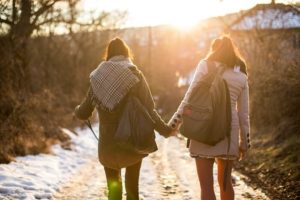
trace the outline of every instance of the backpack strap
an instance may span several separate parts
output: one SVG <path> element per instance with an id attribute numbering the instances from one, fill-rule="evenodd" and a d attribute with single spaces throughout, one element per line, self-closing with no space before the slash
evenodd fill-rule
<path id="1" fill-rule="evenodd" d="M 214 76 L 215 78 L 216 70 L 218 70 L 217 66 L 216 66 L 215 62 L 207 60 L 206 61 L 207 65 L 207 69 L 208 73 L 212 79 L 211 81 L 213 81 Z"/>
<path id="2" fill-rule="evenodd" d="M 227 162 L 226 163 L 223 178 L 224 176 L 223 183 L 223 188 L 225 192 L 226 190 L 226 185 L 227 187 L 226 181 L 229 175 L 229 168 L 228 163 L 229 157 L 229 153 L 231 141 L 231 107 L 230 96 L 228 86 L 226 81 L 224 79 L 224 83 L 226 88 L 226 106 L 228 111 L 227 112 L 227 118 L 230 119 L 228 126 L 229 128 L 227 131 L 227 141 L 228 139 L 227 147 L 226 158 Z M 226 67 L 224 66 L 217 67 L 215 63 L 212 61 L 210 61 L 206 60 L 208 68 L 208 72 L 210 73 L 210 72 L 212 73 L 211 78 L 213 78 L 217 75 L 218 75 L 222 76 L 226 69 Z M 213 82 L 213 79 L 212 80 Z"/>

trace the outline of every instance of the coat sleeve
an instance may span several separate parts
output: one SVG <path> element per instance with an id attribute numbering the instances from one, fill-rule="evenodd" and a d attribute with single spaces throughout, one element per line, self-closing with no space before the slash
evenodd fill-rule
<path id="1" fill-rule="evenodd" d="M 240 128 L 240 148 L 244 150 L 248 150 L 250 147 L 250 129 L 249 110 L 249 92 L 248 81 L 246 81 L 246 83 L 238 99 L 237 105 L 238 107 L 238 113 Z"/>
<path id="2" fill-rule="evenodd" d="M 80 105 L 76 106 L 75 110 L 74 112 L 76 117 L 81 120 L 85 120 L 89 118 L 92 114 L 93 110 L 94 110 L 95 106 L 93 103 L 92 99 L 92 95 L 93 95 L 91 87 L 89 87 L 88 91 L 86 96 Z"/>
<path id="3" fill-rule="evenodd" d="M 162 135 L 166 137 L 169 136 L 172 130 L 163 120 L 155 108 L 155 104 L 148 84 L 142 72 L 137 72 L 140 79 L 140 81 L 135 88 L 133 88 L 134 93 L 136 93 L 136 95 L 144 106 L 145 106 L 152 117 L 155 123 L 155 130 L 156 130 Z"/>
<path id="4" fill-rule="evenodd" d="M 198 63 L 198 64 L 195 71 L 192 82 L 191 83 L 186 93 L 177 110 L 174 114 L 173 116 L 168 123 L 169 125 L 173 123 L 177 130 L 179 130 L 181 123 L 182 122 L 178 120 L 175 122 L 174 120 L 179 117 L 178 116 L 182 115 L 184 107 L 187 103 L 193 90 L 198 84 L 198 83 L 202 78 L 204 75 L 208 73 L 207 65 L 206 61 L 202 60 Z"/>

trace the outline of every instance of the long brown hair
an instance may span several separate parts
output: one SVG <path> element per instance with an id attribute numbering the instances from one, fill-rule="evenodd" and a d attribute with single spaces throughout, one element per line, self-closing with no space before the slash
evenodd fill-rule
<path id="1" fill-rule="evenodd" d="M 213 41 L 211 45 L 211 51 L 216 51 L 220 46 L 222 42 L 223 41 L 219 38 L 217 38 L 214 40 Z"/>
<path id="2" fill-rule="evenodd" d="M 228 65 L 226 66 L 232 68 L 236 65 L 238 56 L 237 56 L 235 48 L 231 40 L 228 36 L 223 36 L 220 40 L 216 39 L 213 43 L 212 45 L 211 52 L 207 55 L 206 59 L 212 61 L 216 61 Z"/>
<path id="3" fill-rule="evenodd" d="M 105 56 L 105 60 L 109 60 L 111 58 L 115 56 L 119 56 L 121 55 L 127 58 L 128 58 L 132 59 L 133 57 L 130 48 L 128 46 L 122 39 L 118 38 L 113 38 L 109 43 L 107 47 Z"/>

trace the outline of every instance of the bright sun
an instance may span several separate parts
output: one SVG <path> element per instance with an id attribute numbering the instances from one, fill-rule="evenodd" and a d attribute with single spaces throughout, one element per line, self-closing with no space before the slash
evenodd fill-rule
<path id="1" fill-rule="evenodd" d="M 158 14 L 157 18 L 157 20 L 162 19 L 166 20 L 166 23 L 176 27 L 184 31 L 184 30 L 188 30 L 198 24 L 200 20 L 208 17 L 213 14 L 212 13 L 209 9 L 205 9 L 205 7 L 203 6 L 199 6 L 199 1 L 179 1 L 182 3 L 172 4 L 167 13 L 163 13 L 159 16 Z"/>
<path id="2" fill-rule="evenodd" d="M 151 0 L 146 6 L 142 5 L 139 5 L 140 7 L 137 8 L 138 5 L 134 4 L 132 8 L 132 15 L 131 19 L 133 23 L 136 22 L 136 24 L 158 25 L 159 24 L 169 24 L 183 30 L 189 29 L 196 25 L 200 20 L 212 15 L 213 14 L 209 9 L 205 9 L 205 7 L 199 5 L 199 1 L 191 1 L 187 0 L 185 1 L 181 0 L 175 1 L 166 0 L 156 3 L 157 0 Z M 142 2 L 147 2 L 145 1 L 139 1 Z"/>
<path id="3" fill-rule="evenodd" d="M 187 11 L 181 11 L 180 15 L 177 13 L 170 13 L 169 18 L 166 23 L 171 25 L 183 31 L 187 31 L 189 30 L 198 24 L 200 20 L 204 18 L 205 17 L 198 18 L 200 17 L 194 17 L 196 16 L 192 13 Z M 205 15 L 205 13 L 201 13 L 204 15 Z"/>

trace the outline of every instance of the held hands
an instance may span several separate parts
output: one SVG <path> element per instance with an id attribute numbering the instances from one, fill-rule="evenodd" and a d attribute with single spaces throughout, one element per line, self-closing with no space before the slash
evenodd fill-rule
<path id="1" fill-rule="evenodd" d="M 172 130 L 169 136 L 173 136 L 177 137 L 180 132 L 177 130 Z"/>
<path id="2" fill-rule="evenodd" d="M 172 118 L 169 120 L 168 125 L 168 126 L 172 128 L 172 133 L 171 131 L 170 136 L 177 136 L 179 134 L 179 130 L 180 126 L 182 123 L 182 116 L 179 114 L 174 114 Z"/>

